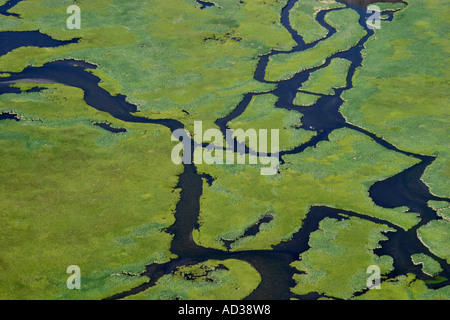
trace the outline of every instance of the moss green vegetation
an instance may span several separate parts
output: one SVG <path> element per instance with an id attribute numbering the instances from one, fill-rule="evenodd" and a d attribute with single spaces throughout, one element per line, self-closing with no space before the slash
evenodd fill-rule
<path id="1" fill-rule="evenodd" d="M 80 90 L 50 83 L 43 92 L 5 95 L 0 96 L 0 111 L 14 111 L 25 120 L 20 121 L 4 120 L 0 122 L 0 182 L 0 220 L 3 227 L 1 236 L 0 295 L 1 299 L 45 299 L 56 298 L 71 299 L 102 298 L 131 288 L 149 279 L 135 275 L 144 270 L 147 263 L 164 262 L 173 257 L 169 250 L 172 236 L 162 231 L 174 222 L 173 212 L 179 197 L 178 190 L 174 191 L 181 169 L 170 162 L 170 131 L 155 125 L 126 124 L 127 133 L 114 134 L 92 125 L 96 121 L 111 121 L 116 128 L 124 125 L 87 106 Z M 74 264 L 82 269 L 82 290 L 70 290 L 66 289 L 67 267 Z M 25 83 L 22 88 L 34 86 Z"/>
<path id="2" fill-rule="evenodd" d="M 308 148 L 300 154 L 284 156 L 286 163 L 280 166 L 280 174 L 275 176 L 261 176 L 257 165 L 198 165 L 199 172 L 208 173 L 216 179 L 211 186 L 205 184 L 201 201 L 200 228 L 194 232 L 194 240 L 204 246 L 224 249 L 221 239 L 236 239 L 244 234 L 245 229 L 253 225 L 263 216 L 270 214 L 275 218 L 256 235 L 243 238 L 233 244 L 232 249 L 236 250 L 253 249 L 267 249 L 274 245 L 290 238 L 300 227 L 310 207 L 314 205 L 324 205 L 357 212 L 387 220 L 407 230 L 418 222 L 416 214 L 403 212 L 406 208 L 386 209 L 376 206 L 369 197 L 367 190 L 372 184 L 406 168 L 414 164 L 417 160 L 383 148 L 364 135 L 347 129 L 333 131 L 328 141 L 320 142 L 316 148 Z"/>
<path id="3" fill-rule="evenodd" d="M 345 59 L 333 59 L 331 63 L 326 67 L 318 70 L 312 73 L 307 81 L 303 83 L 301 89 L 305 91 L 329 95 L 333 94 L 335 89 L 341 88 L 345 87 L 346 83 L 346 78 L 351 62 Z"/>
<path id="4" fill-rule="evenodd" d="M 431 143 L 433 143 L 433 148 L 438 151 L 433 152 L 437 157 L 433 164 L 427 167 L 423 176 L 422 179 L 428 186 L 432 193 L 438 195 L 443 196 L 448 198 L 450 194 L 448 190 L 448 181 L 450 177 L 450 153 L 448 152 L 448 140 L 444 137 L 446 132 L 448 132 L 448 120 L 444 123 L 440 121 L 431 124 L 426 120 L 428 128 L 433 132 L 426 135 L 431 138 L 432 133 L 443 138 L 438 142 L 435 136 Z M 438 144 L 443 142 L 444 146 L 439 146 Z M 448 115 L 443 118 L 448 119 Z M 439 129 L 438 125 L 443 125 Z M 444 148 L 447 148 L 445 151 Z"/>
<path id="5" fill-rule="evenodd" d="M 175 299 L 188 300 L 238 300 L 246 297 L 257 287 L 261 280 L 258 272 L 249 264 L 243 261 L 230 259 L 225 261 L 211 260 L 195 265 L 180 267 L 174 272 L 161 278 L 156 285 L 139 294 L 130 297 L 129 299 L 137 300 L 141 299 L 162 300 L 171 300 Z"/>
<path id="6" fill-rule="evenodd" d="M 357 300 L 446 300 L 450 299 L 450 286 L 446 286 L 442 288 L 434 290 L 428 289 L 424 281 L 416 279 L 413 274 L 399 276 L 394 279 L 390 279 L 381 283 L 381 290 L 370 290 L 362 295 L 355 298 Z"/>
<path id="7" fill-rule="evenodd" d="M 437 156 L 436 160 L 427 169 L 422 179 L 429 186 L 432 193 L 449 198 L 448 180 L 450 176 L 450 164 L 448 132 L 449 128 L 448 97 L 448 83 L 450 75 L 447 66 L 449 62 L 448 50 L 449 44 L 447 39 L 449 25 L 444 13 L 449 11 L 449 4 L 441 0 L 424 0 L 410 5 L 395 14 L 392 22 L 382 22 L 381 28 L 375 31 L 374 41 L 368 41 L 364 53 L 364 67 L 358 69 L 354 79 L 354 88 L 343 95 L 346 102 L 340 109 L 348 121 L 362 127 L 383 137 L 401 149 L 412 152 Z"/>
<path id="8" fill-rule="evenodd" d="M 358 13 L 351 9 L 341 9 L 343 10 L 329 12 L 325 17 L 326 22 L 336 28 L 337 32 L 329 38 L 320 42 L 312 48 L 307 50 L 286 54 L 280 54 L 271 56 L 266 72 L 266 80 L 271 81 L 277 81 L 283 79 L 289 79 L 298 72 L 304 70 L 309 69 L 313 67 L 322 65 L 328 57 L 339 51 L 343 51 L 352 47 L 364 36 L 366 32 L 358 23 L 360 17 Z"/>
<path id="9" fill-rule="evenodd" d="M 310 140 L 315 133 L 299 128 L 301 125 L 301 118 L 302 114 L 295 111 L 290 111 L 274 107 L 278 97 L 271 94 L 255 95 L 242 115 L 229 123 L 229 128 L 234 130 L 239 129 L 247 130 L 248 129 L 256 129 L 254 130 L 264 129 L 268 129 L 268 147 L 270 151 L 271 142 L 270 129 L 279 129 L 279 145 L 280 151 L 289 150 Z"/>
<path id="10" fill-rule="evenodd" d="M 411 258 L 414 264 L 422 264 L 422 271 L 427 274 L 431 276 L 434 276 L 442 271 L 440 264 L 433 259 L 427 255 L 426 255 L 422 253 L 418 254 L 415 254 L 411 256 Z"/>
<path id="11" fill-rule="evenodd" d="M 380 241 L 388 239 L 382 233 L 394 231 L 386 226 L 353 217 L 347 220 L 340 221 L 327 218 L 321 221 L 319 229 L 311 234 L 309 242 L 310 249 L 300 255 L 300 260 L 291 264 L 302 273 L 293 275 L 297 284 L 292 290 L 295 294 L 303 295 L 312 292 L 317 292 L 330 297 L 345 299 L 351 298 L 353 294 L 366 288 L 368 275 L 366 271 L 369 266 L 376 265 L 380 267 L 381 275 L 393 270 L 393 259 L 388 256 L 377 257 L 372 250 L 378 247 Z"/>
<path id="12" fill-rule="evenodd" d="M 419 228 L 417 232 L 419 238 L 430 250 L 433 253 L 437 256 L 446 260 L 450 264 L 450 249 L 449 245 L 450 239 L 450 222 L 446 220 L 433 220 L 426 225 Z"/>
<path id="13" fill-rule="evenodd" d="M 299 91 L 299 93 L 298 91 L 294 100 L 293 99 L 293 104 L 300 106 L 312 106 L 320 97 L 321 96 L 306 93 Z"/>
<path id="14" fill-rule="evenodd" d="M 298 1 L 291 10 L 290 21 L 292 28 L 298 32 L 303 38 L 306 43 L 310 43 L 316 40 L 323 38 L 327 35 L 328 31 L 316 21 L 316 16 L 319 11 L 328 9 L 344 7 L 344 5 L 333 0 L 320 2 L 315 0 L 305 0 L 301 1 Z"/>

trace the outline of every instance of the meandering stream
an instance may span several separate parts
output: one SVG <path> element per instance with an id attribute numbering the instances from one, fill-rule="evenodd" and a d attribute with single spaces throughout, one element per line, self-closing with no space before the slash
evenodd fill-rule
<path id="1" fill-rule="evenodd" d="M 420 179 L 426 167 L 432 163 L 435 158 L 402 151 L 376 135 L 346 122 L 339 109 L 343 102 L 341 94 L 353 87 L 352 81 L 356 68 L 361 67 L 363 46 L 373 33 L 365 24 L 365 9 L 346 4 L 360 14 L 360 24 L 368 32 L 354 47 L 330 56 L 323 65 L 297 73 L 290 79 L 276 82 L 276 88 L 270 92 L 279 98 L 276 107 L 296 111 L 302 114 L 302 128 L 318 132 L 311 140 L 289 151 L 281 152 L 280 156 L 302 152 L 307 148 L 327 139 L 332 131 L 344 127 L 367 135 L 383 147 L 417 158 L 420 163 L 392 177 L 374 184 L 369 191 L 371 197 L 377 205 L 387 208 L 405 206 L 414 212 L 420 213 L 421 220 L 418 225 L 406 231 L 387 221 L 348 211 L 322 206 L 312 207 L 303 221 L 301 229 L 287 242 L 274 246 L 272 250 L 226 251 L 202 247 L 193 241 L 192 233 L 198 226 L 203 178 L 207 178 L 207 183 L 212 183 L 212 178 L 198 173 L 194 164 L 184 164 L 184 172 L 180 175 L 177 188 L 181 190 L 180 199 L 176 207 L 174 224 L 166 230 L 173 238 L 170 251 L 179 257 L 166 263 L 149 265 L 143 275 L 148 276 L 151 281 L 108 299 L 120 299 L 143 291 L 154 285 L 163 276 L 175 271 L 177 267 L 195 264 L 209 260 L 237 259 L 249 262 L 261 275 L 261 283 L 246 299 L 288 299 L 294 297 L 304 299 L 317 299 L 321 294 L 312 294 L 305 296 L 296 296 L 289 289 L 295 285 L 293 276 L 296 270 L 289 265 L 309 248 L 308 242 L 310 234 L 318 229 L 320 221 L 325 218 L 346 219 L 340 213 L 386 225 L 397 231 L 386 234 L 389 240 L 381 242 L 381 248 L 374 251 L 379 255 L 393 256 L 395 270 L 388 276 L 392 277 L 409 272 L 416 274 L 419 279 L 430 279 L 410 259 L 411 254 L 423 252 L 437 260 L 443 269 L 442 276 L 450 279 L 450 268 L 446 261 L 435 256 L 418 240 L 416 232 L 419 227 L 438 217 L 435 211 L 428 207 L 428 200 L 449 200 L 434 197 Z M 150 119 L 134 115 L 138 107 L 127 102 L 124 95 L 114 96 L 99 86 L 100 79 L 87 70 L 97 67 L 87 62 L 71 60 L 48 62 L 43 67 L 29 67 L 18 73 L 13 73 L 0 81 L 0 94 L 21 92 L 16 88 L 11 88 L 10 84 L 20 82 L 53 82 L 83 89 L 85 102 L 96 110 L 105 111 L 121 121 L 158 124 L 169 128 L 172 132 L 185 126 L 181 122 L 173 119 Z M 310 73 L 327 66 L 337 57 L 350 60 L 351 65 L 346 78 L 346 86 L 335 90 L 335 94 L 328 96 L 324 95 L 311 107 L 299 107 L 292 103 L 300 85 L 309 78 Z M 289 15 L 297 0 L 290 0 L 281 12 L 281 22 L 297 44 L 289 51 L 272 51 L 260 57 L 254 76 L 255 81 L 266 82 L 264 76 L 270 56 L 295 52 L 309 49 L 326 40 L 337 31 L 325 21 L 326 13 L 337 9 L 324 10 L 318 13 L 316 19 L 329 32 L 325 38 L 306 44 L 301 37 L 290 25 Z M 0 56 L 18 47 L 33 45 L 51 47 L 76 42 L 80 39 L 64 42 L 55 40 L 37 31 L 20 33 L 0 32 L 0 41 L 5 40 L 8 45 L 0 49 Z M 256 93 L 248 93 L 229 115 L 215 122 L 224 133 L 228 123 L 243 113 Z M 260 223 L 270 223 L 270 217 L 266 217 L 243 236 L 258 233 Z M 7 10 L 21 0 L 13 0 L 0 7 L 0 14 L 8 14 Z M 0 120 L 10 119 L 20 121 L 14 114 L 1 114 Z M 107 130 L 125 130 L 120 128 L 112 128 L 107 124 L 96 124 Z M 432 286 L 439 287 L 450 283 L 446 281 Z M 199 2 L 206 11 L 208 2 Z M 233 241 L 226 242 L 228 248 Z"/>

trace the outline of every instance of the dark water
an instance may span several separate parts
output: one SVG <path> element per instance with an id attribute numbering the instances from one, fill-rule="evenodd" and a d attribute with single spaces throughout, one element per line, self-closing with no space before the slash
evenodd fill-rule
<path id="1" fill-rule="evenodd" d="M 201 5 L 200 9 L 206 9 L 204 8 L 215 6 L 215 4 L 211 2 L 197 0 L 197 3 Z"/>
<path id="2" fill-rule="evenodd" d="M 325 218 L 346 219 L 342 214 L 387 225 L 397 232 L 388 233 L 388 240 L 381 243 L 382 247 L 374 252 L 380 255 L 386 254 L 393 257 L 395 269 L 389 276 L 394 276 L 411 272 L 426 280 L 431 279 L 421 272 L 420 267 L 412 264 L 410 254 L 424 252 L 437 260 L 445 270 L 440 275 L 450 278 L 450 270 L 446 262 L 430 253 L 417 238 L 416 229 L 431 220 L 438 218 L 435 211 L 427 207 L 428 200 L 444 200 L 432 196 L 420 179 L 426 167 L 431 164 L 435 158 L 417 155 L 399 150 L 388 142 L 365 130 L 346 123 L 339 111 L 342 102 L 341 93 L 352 88 L 352 79 L 356 68 L 361 66 L 364 44 L 373 32 L 365 27 L 365 8 L 351 7 L 361 15 L 360 23 L 368 33 L 354 47 L 329 57 L 323 66 L 300 72 L 288 80 L 276 82 L 276 87 L 271 93 L 278 97 L 277 107 L 297 111 L 303 115 L 301 128 L 316 131 L 316 136 L 306 143 L 280 155 L 299 153 L 321 141 L 326 141 L 333 130 L 344 127 L 364 133 L 386 148 L 420 159 L 420 163 L 390 178 L 375 184 L 369 190 L 370 195 L 377 205 L 388 208 L 407 206 L 410 211 L 419 213 L 422 221 L 409 231 L 405 231 L 386 221 L 351 212 L 323 206 L 313 206 L 303 221 L 298 221 L 303 227 L 288 241 L 275 246 L 271 250 L 225 251 L 202 247 L 193 241 L 192 232 L 197 229 L 203 183 L 213 184 L 213 178 L 207 175 L 199 175 L 194 164 L 184 164 L 184 171 L 179 177 L 180 200 L 176 207 L 175 223 L 165 231 L 173 235 L 170 251 L 179 257 L 167 263 L 149 265 L 143 275 L 148 276 L 150 281 L 129 291 L 114 296 L 109 299 L 118 299 L 141 292 L 155 284 L 161 277 L 174 271 L 177 267 L 195 264 L 211 259 L 221 260 L 236 259 L 249 262 L 261 275 L 261 283 L 246 299 L 288 299 L 294 297 L 305 299 L 316 299 L 322 295 L 315 294 L 299 297 L 289 291 L 295 284 L 292 278 L 296 271 L 289 264 L 298 259 L 299 255 L 309 249 L 308 241 L 311 233 L 317 230 L 320 222 Z M 36 79 L 42 82 L 55 82 L 83 89 L 86 103 L 97 110 L 104 111 L 121 121 L 160 124 L 174 131 L 185 126 L 175 119 L 152 119 L 136 116 L 137 107 L 129 103 L 123 95 L 114 96 L 99 86 L 100 79 L 88 71 L 96 66 L 86 62 L 71 60 L 48 62 L 43 67 L 29 67 L 19 73 L 12 73 L 10 77 L 0 79 L 0 93 L 20 93 L 19 89 L 10 87 L 10 83 Z M 312 107 L 304 108 L 293 105 L 295 94 L 310 73 L 327 66 L 336 58 L 344 58 L 352 63 L 346 79 L 346 87 L 336 90 L 334 95 L 321 97 Z M 282 11 L 281 23 L 291 34 L 297 45 L 287 52 L 273 50 L 261 57 L 254 75 L 255 80 L 263 82 L 269 56 L 305 50 L 314 46 L 322 40 L 306 44 L 298 33 L 290 26 L 289 13 L 297 0 L 291 0 Z M 34 38 L 29 34 L 0 33 L 0 39 L 4 39 L 7 46 L 0 54 L 4 54 L 15 48 L 28 45 L 47 46 L 59 46 L 78 41 L 62 42 L 33 31 Z M 216 122 L 223 132 L 227 129 L 227 124 L 244 112 L 255 93 L 248 93 L 230 114 Z M 240 238 L 256 235 L 262 224 L 271 223 L 273 217 L 262 217 L 254 226 L 247 229 Z M 329 11 L 342 9 L 320 11 L 316 20 L 329 31 L 326 39 L 337 31 L 323 20 Z M 104 123 L 96 125 L 112 132 L 123 132 Z M 15 119 L 16 115 L 3 113 L 0 120 Z M 229 249 L 235 240 L 223 241 Z M 446 282 L 434 286 L 443 286 Z"/>
<path id="3" fill-rule="evenodd" d="M 127 130 L 123 128 L 115 128 L 110 125 L 112 124 L 106 123 L 94 123 L 94 125 L 102 128 L 110 132 L 115 133 L 120 133 L 127 132 Z"/>
<path id="4" fill-rule="evenodd" d="M 424 253 L 430 256 L 435 260 L 439 262 L 444 271 L 440 274 L 448 279 L 450 274 L 450 267 L 445 260 L 434 255 L 417 237 L 417 230 L 422 226 L 433 220 L 441 219 L 434 210 L 428 207 L 427 203 L 429 200 L 444 201 L 448 200 L 433 195 L 429 192 L 428 188 L 420 179 L 426 169 L 435 159 L 431 157 L 425 157 L 421 162 L 390 178 L 376 183 L 369 189 L 369 193 L 375 204 L 387 208 L 393 208 L 405 206 L 409 208 L 409 212 L 419 213 L 421 220 L 416 226 L 407 231 L 401 229 L 390 236 L 388 241 L 384 242 L 383 247 L 374 251 L 379 255 L 389 255 L 395 257 L 394 264 L 395 270 L 388 276 L 395 276 L 408 273 L 408 272 L 416 274 L 419 279 L 427 280 L 431 279 L 422 273 L 420 265 L 414 265 L 411 260 L 410 256 L 417 253 Z M 439 287 L 450 284 L 450 281 L 446 281 L 433 287 Z"/>
<path id="5" fill-rule="evenodd" d="M 59 46 L 78 42 L 80 38 L 76 38 L 69 41 L 62 41 L 56 40 L 45 34 L 43 34 L 39 31 L 18 31 L 16 32 L 0 32 L 0 56 L 5 54 L 13 50 L 18 48 L 27 46 L 48 47 L 57 47 Z"/>
<path id="6" fill-rule="evenodd" d="M 20 121 L 20 120 L 17 114 L 9 113 L 0 113 L 0 120 L 11 120 Z"/>
<path id="7" fill-rule="evenodd" d="M 20 17 L 18 14 L 7 12 L 15 6 L 20 2 L 26 0 L 11 0 L 9 1 L 8 1 L 0 7 L 0 15 L 18 17 L 16 18 Z"/>

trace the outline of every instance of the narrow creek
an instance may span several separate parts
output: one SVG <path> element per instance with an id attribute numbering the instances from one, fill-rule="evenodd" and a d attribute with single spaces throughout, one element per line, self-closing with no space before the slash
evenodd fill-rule
<path id="1" fill-rule="evenodd" d="M 311 207 L 299 230 L 290 241 L 274 246 L 272 250 L 228 251 L 202 247 L 193 241 L 192 232 L 197 229 L 204 178 L 210 185 L 214 178 L 199 174 L 194 164 L 184 164 L 184 171 L 179 177 L 177 188 L 181 190 L 180 199 L 176 207 L 174 224 L 165 231 L 173 235 L 171 251 L 177 258 L 163 264 L 150 264 L 142 275 L 150 277 L 149 282 L 125 292 L 113 296 L 107 299 L 120 299 L 144 291 L 155 284 L 162 277 L 182 266 L 192 265 L 209 260 L 239 259 L 250 263 L 261 275 L 261 284 L 245 299 L 289 299 L 293 297 L 303 299 L 316 299 L 322 295 L 313 293 L 306 296 L 296 296 L 289 289 L 295 285 L 293 277 L 296 270 L 289 265 L 309 248 L 308 242 L 311 233 L 316 231 L 324 218 L 347 219 L 343 214 L 387 225 L 397 231 L 386 234 L 389 240 L 381 242 L 381 248 L 374 252 L 379 255 L 389 255 L 393 257 L 395 270 L 388 276 L 393 277 L 411 272 L 421 279 L 429 279 L 410 259 L 411 254 L 424 252 L 439 262 L 444 270 L 440 275 L 450 279 L 450 268 L 446 262 L 432 254 L 419 240 L 416 233 L 419 227 L 438 217 L 435 211 L 428 207 L 428 200 L 448 200 L 434 197 L 420 179 L 426 167 L 432 163 L 435 158 L 410 153 L 399 150 L 388 142 L 367 131 L 346 122 L 339 109 L 343 102 L 340 94 L 353 87 L 352 81 L 355 70 L 361 66 L 364 44 L 374 32 L 365 26 L 365 9 L 345 4 L 360 14 L 360 23 L 368 32 L 354 47 L 330 56 L 323 65 L 297 73 L 290 79 L 276 82 L 276 88 L 270 92 L 279 98 L 276 107 L 296 111 L 302 114 L 302 128 L 318 132 L 311 140 L 291 150 L 280 153 L 281 159 L 283 155 L 299 153 L 321 141 L 325 141 L 333 130 L 345 127 L 365 134 L 384 147 L 419 159 L 420 163 L 392 177 L 374 184 L 369 191 L 371 197 L 377 205 L 387 208 L 406 206 L 413 212 L 419 213 L 422 220 L 418 225 L 406 232 L 389 222 L 353 212 L 322 206 Z M 175 119 L 150 119 L 133 115 L 138 107 L 127 102 L 124 95 L 113 96 L 98 85 L 101 80 L 88 71 L 97 67 L 87 62 L 71 60 L 48 62 L 41 67 L 28 67 L 19 73 L 12 73 L 0 81 L 0 94 L 21 92 L 16 88 L 11 88 L 10 84 L 20 82 L 54 82 L 82 89 L 86 103 L 97 110 L 104 111 L 121 121 L 158 124 L 169 128 L 172 132 L 185 126 Z M 335 57 L 350 60 L 351 65 L 346 78 L 346 87 L 335 90 L 335 95 L 320 97 L 313 107 L 299 107 L 292 103 L 298 89 L 309 77 L 310 73 L 327 66 Z M 255 81 L 265 82 L 264 77 L 270 56 L 306 50 L 327 39 L 337 31 L 325 22 L 326 13 L 337 9 L 324 10 L 318 13 L 316 20 L 329 31 L 325 38 L 306 44 L 298 33 L 291 27 L 289 19 L 290 11 L 298 0 L 290 0 L 281 12 L 281 22 L 297 44 L 289 51 L 272 51 L 260 57 L 254 76 Z M 37 45 L 42 47 L 64 45 L 79 41 L 60 42 L 33 30 L 31 34 L 13 34 L 9 32 L 0 32 L 0 39 L 6 39 L 8 45 L 0 55 L 22 46 Z M 228 123 L 244 112 L 255 93 L 248 93 L 229 115 L 215 122 L 225 132 Z M 256 234 L 261 223 L 270 223 L 270 217 L 264 217 L 258 224 L 248 229 L 244 236 Z M 0 7 L 0 14 L 6 14 L 8 9 L 21 0 L 13 0 Z M 15 114 L 2 113 L 0 120 L 18 120 Z M 107 124 L 94 124 L 113 132 L 121 132 L 122 128 L 112 128 Z M 198 1 L 206 10 L 209 2 Z M 223 241 L 228 249 L 233 240 Z M 432 287 L 438 287 L 448 284 L 448 280 Z"/>

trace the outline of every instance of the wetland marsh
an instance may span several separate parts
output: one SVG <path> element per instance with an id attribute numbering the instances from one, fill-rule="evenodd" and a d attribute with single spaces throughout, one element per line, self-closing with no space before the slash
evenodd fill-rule
<path id="1" fill-rule="evenodd" d="M 0 260 L 0 299 L 449 299 L 450 256 L 447 248 L 450 238 L 448 215 L 448 92 L 445 54 L 447 21 L 440 10 L 449 10 L 443 0 L 426 0 L 407 4 L 401 1 L 318 1 L 312 0 L 220 1 L 208 2 L 189 0 L 151 1 L 78 1 L 83 13 L 83 29 L 65 30 L 66 8 L 73 1 L 0 1 L 0 40 L 8 45 L 0 47 L 0 187 L 0 217 L 3 227 Z M 261 177 L 258 166 L 189 164 L 177 166 L 170 160 L 172 132 L 183 127 L 191 131 L 196 120 L 218 129 L 249 128 L 279 129 L 281 147 L 278 175 Z M 382 27 L 378 31 L 366 27 L 366 4 L 383 2 Z M 83 270 L 83 290 L 67 290 L 65 269 L 75 263 Z M 368 290 L 366 268 L 373 264 L 381 268 L 383 290 Z"/>

